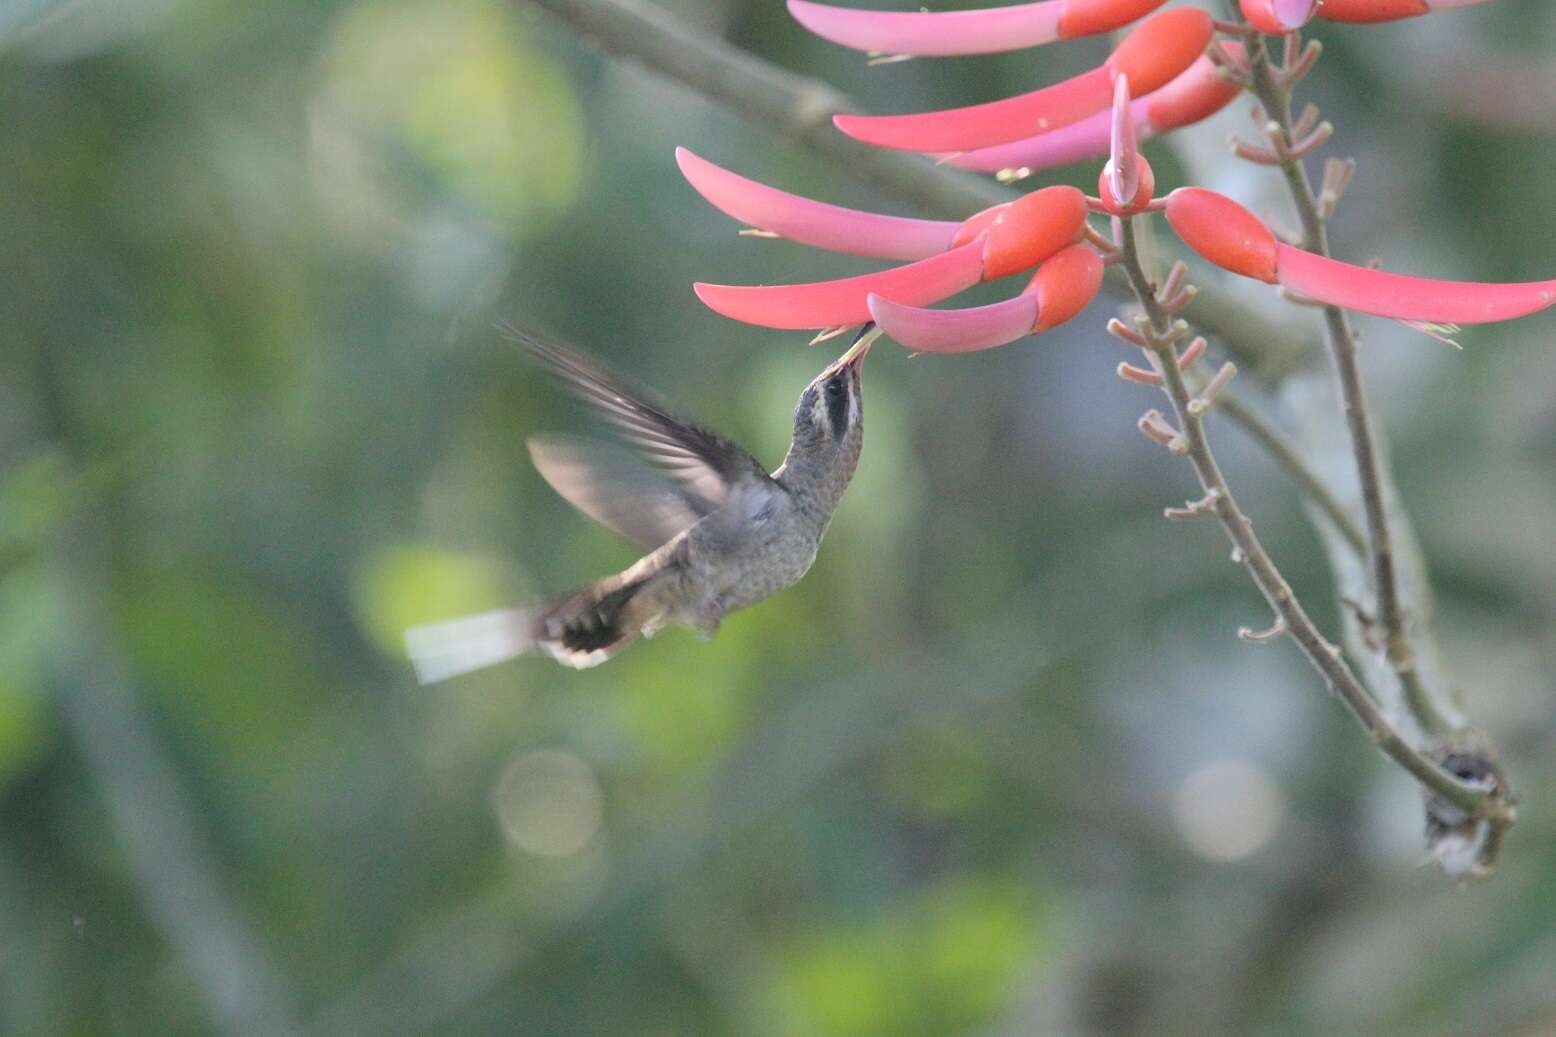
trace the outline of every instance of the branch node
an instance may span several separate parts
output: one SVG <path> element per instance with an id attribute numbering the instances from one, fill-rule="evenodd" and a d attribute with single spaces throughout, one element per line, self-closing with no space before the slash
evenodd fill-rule
<path id="1" fill-rule="evenodd" d="M 1238 637 L 1245 642 L 1254 643 L 1267 643 L 1277 639 L 1286 633 L 1288 628 L 1285 619 L 1281 617 L 1277 617 L 1272 625 L 1262 630 L 1255 630 L 1246 626 L 1240 627 L 1237 632 Z"/>
<path id="2" fill-rule="evenodd" d="M 1164 510 L 1164 517 L 1171 520 L 1186 520 L 1214 515 L 1216 507 L 1222 497 L 1220 489 L 1212 486 L 1200 499 L 1188 502 L 1182 507 L 1169 507 Z"/>

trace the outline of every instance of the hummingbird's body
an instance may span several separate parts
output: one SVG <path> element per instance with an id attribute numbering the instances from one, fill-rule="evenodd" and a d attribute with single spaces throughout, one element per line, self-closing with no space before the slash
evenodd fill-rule
<path id="1" fill-rule="evenodd" d="M 673 624 L 689 625 L 711 636 L 727 613 L 751 605 L 797 582 L 811 566 L 829 522 L 856 469 L 862 447 L 861 366 L 875 335 L 867 324 L 848 351 L 806 388 L 795 410 L 793 441 L 783 465 L 771 475 L 744 449 L 673 415 L 641 392 L 630 391 L 587 359 L 517 334 L 527 350 L 617 428 L 663 475 L 652 482 L 576 440 L 531 438 L 530 453 L 541 473 L 566 500 L 606 527 L 652 550 L 629 568 L 559 600 L 533 608 L 503 610 L 416 628 L 407 633 L 408 648 L 424 684 L 498 662 L 539 647 L 574 668 L 597 665 L 635 640 Z"/>

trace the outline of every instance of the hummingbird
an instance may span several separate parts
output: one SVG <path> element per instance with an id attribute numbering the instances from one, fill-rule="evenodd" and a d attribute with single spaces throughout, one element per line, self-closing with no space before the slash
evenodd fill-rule
<path id="1" fill-rule="evenodd" d="M 672 623 L 686 625 L 711 638 L 727 613 L 756 603 L 796 583 L 811 567 L 822 539 L 856 469 L 862 449 L 862 365 L 880 329 L 867 322 L 845 352 L 803 389 L 794 412 L 791 444 L 782 465 L 771 474 L 744 448 L 672 413 L 655 395 L 627 384 L 584 353 L 544 342 L 516 328 L 507 328 L 529 356 L 592 409 L 647 463 L 628 466 L 616 453 L 566 437 L 531 437 L 526 443 L 537 470 L 562 497 L 588 517 L 649 551 L 633 565 L 568 595 L 528 607 L 509 608 L 415 627 L 406 632 L 407 648 L 421 684 L 432 683 L 538 650 L 575 669 L 595 666 Z"/>

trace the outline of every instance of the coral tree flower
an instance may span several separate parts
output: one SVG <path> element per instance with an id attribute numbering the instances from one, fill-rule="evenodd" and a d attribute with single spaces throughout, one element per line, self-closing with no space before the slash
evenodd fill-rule
<path id="1" fill-rule="evenodd" d="M 1476 5 L 1486 0 L 1323 0 L 1317 13 L 1318 17 L 1331 21 L 1353 23 L 1373 23 L 1399 20 L 1429 14 L 1434 12 Z"/>
<path id="2" fill-rule="evenodd" d="M 948 163 L 967 170 L 994 173 L 1007 169 L 1041 170 L 1097 158 L 1109 152 L 1112 115 L 1104 109 L 1070 125 L 1006 144 L 940 156 Z M 1184 71 L 1164 86 L 1131 102 L 1131 116 L 1139 140 L 1146 140 L 1207 118 L 1228 105 L 1243 90 L 1238 84 L 1222 77 L 1209 57 L 1200 56 Z M 1235 59 L 1241 59 L 1244 51 L 1239 42 L 1223 40 L 1220 46 Z"/>
<path id="3" fill-rule="evenodd" d="M 1320 5 L 1319 0 L 1240 0 L 1240 7 L 1243 15 L 1254 28 L 1264 34 L 1281 35 L 1299 29 L 1313 17 Z"/>
<path id="4" fill-rule="evenodd" d="M 871 53 L 916 56 L 952 56 L 1002 52 L 1107 32 L 1124 26 L 1160 7 L 1165 0 L 1049 0 L 1006 7 L 952 12 L 854 10 L 802 0 L 787 0 L 791 15 L 811 32 L 840 45 Z"/>
<path id="5" fill-rule="evenodd" d="M 963 151 L 1003 144 L 1073 124 L 1107 108 L 1112 99 L 1114 79 L 1126 74 L 1139 93 L 1149 93 L 1171 82 L 1204 54 L 1215 32 L 1210 14 L 1196 8 L 1180 8 L 1156 13 L 1128 34 L 1102 66 L 1064 82 L 1000 101 L 934 112 L 893 116 L 836 115 L 833 122 L 843 133 L 869 144 L 896 149 L 929 152 Z"/>
<path id="6" fill-rule="evenodd" d="M 1085 235 L 1087 208 L 1084 193 L 1071 186 L 1048 187 L 983 211 L 960 223 L 909 219 L 848 209 L 783 192 L 725 170 L 681 148 L 676 158 L 689 183 L 717 208 L 757 229 L 831 251 L 916 261 L 904 265 L 850 278 L 796 285 L 731 286 L 697 283 L 693 290 L 712 310 L 743 322 L 783 329 L 822 329 L 872 320 L 870 298 L 916 307 L 943 300 L 975 284 L 1040 267 L 1032 285 L 1033 307 L 1051 299 L 1048 318 L 1063 311 L 1067 296 L 1055 282 L 1065 270 L 1075 271 L 1068 278 L 1089 280 L 1085 259 L 1065 259 L 1046 274 L 1042 271 Z M 1041 321 L 1035 311 L 1028 316 L 1022 335 Z"/>
<path id="7" fill-rule="evenodd" d="M 1144 212 L 1151 202 L 1155 187 L 1154 174 L 1148 162 L 1137 150 L 1137 137 L 1132 118 L 1132 108 L 1127 77 L 1120 76 L 1115 85 L 1114 107 L 1111 113 L 1110 156 L 1099 177 L 1099 198 L 1103 208 L 1112 215 L 1129 216 Z"/>
<path id="8" fill-rule="evenodd" d="M 1166 198 L 1166 218 L 1179 237 L 1203 258 L 1234 273 L 1283 286 L 1303 296 L 1347 309 L 1402 321 L 1447 324 L 1489 323 L 1526 316 L 1556 304 L 1556 280 L 1505 284 L 1450 281 L 1400 275 L 1336 261 L 1279 242 L 1269 228 L 1250 211 L 1225 196 L 1201 188 L 1179 188 Z"/>
<path id="9" fill-rule="evenodd" d="M 871 315 L 883 332 L 904 346 L 917 352 L 962 353 L 997 347 L 1064 323 L 1080 313 L 1099 291 L 1104 271 L 1103 259 L 1088 244 L 1069 244 L 1042 263 L 1020 296 L 985 306 L 965 309 L 935 310 L 899 303 L 872 292 L 866 301 Z"/>

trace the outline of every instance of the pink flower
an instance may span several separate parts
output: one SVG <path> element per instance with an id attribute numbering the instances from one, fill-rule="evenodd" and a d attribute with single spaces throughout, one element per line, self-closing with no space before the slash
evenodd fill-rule
<path id="1" fill-rule="evenodd" d="M 1003 144 L 1067 126 L 1106 109 L 1112 99 L 1114 78 L 1126 74 L 1140 93 L 1148 93 L 1168 84 L 1204 53 L 1214 33 L 1211 15 L 1196 8 L 1178 8 L 1153 15 L 1124 39 L 1103 66 L 1066 81 L 1021 95 L 985 104 L 933 112 L 894 116 L 837 115 L 833 122 L 843 133 L 872 145 L 912 151 L 955 152 Z"/>
<path id="2" fill-rule="evenodd" d="M 1006 144 L 940 156 L 950 164 L 969 170 L 992 173 L 1007 169 L 1043 170 L 1098 157 L 1108 153 L 1112 114 L 1104 109 L 1070 125 Z M 1131 102 L 1130 114 L 1139 140 L 1147 140 L 1183 126 L 1198 122 L 1221 110 L 1241 93 L 1242 88 L 1219 75 L 1215 63 L 1203 55 L 1165 86 Z M 1222 40 L 1221 47 L 1235 58 L 1242 57 L 1243 49 L 1239 43 Z"/>
<path id="3" fill-rule="evenodd" d="M 1450 281 L 1400 275 L 1336 261 L 1279 242 L 1269 228 L 1251 212 L 1225 196 L 1201 188 L 1180 188 L 1167 197 L 1166 218 L 1179 237 L 1203 258 L 1235 273 L 1283 286 L 1307 298 L 1351 310 L 1408 322 L 1467 324 L 1495 322 L 1526 316 L 1556 303 L 1556 280 L 1505 284 Z"/>
<path id="4" fill-rule="evenodd" d="M 1037 293 L 1030 307 L 1050 299 L 1044 318 L 1030 312 L 1021 335 L 1059 313 L 1066 295 L 1052 282 L 1066 275 L 1090 281 L 1087 260 L 1058 258 L 1086 234 L 1087 201 L 1081 190 L 1066 186 L 1048 187 L 981 212 L 960 223 L 910 219 L 848 209 L 786 193 L 725 170 L 681 148 L 676 159 L 689 182 L 718 209 L 759 229 L 831 251 L 915 261 L 901 266 L 844 279 L 793 285 L 734 286 L 697 283 L 693 290 L 708 307 L 731 318 L 768 327 L 794 329 L 824 329 L 872 320 L 871 297 L 915 308 L 945 299 L 977 283 L 1041 267 L 1028 291 Z"/>
<path id="5" fill-rule="evenodd" d="M 1323 0 L 1317 13 L 1320 18 L 1332 21 L 1354 23 L 1371 23 L 1392 21 L 1429 14 L 1438 11 L 1476 5 L 1486 0 Z"/>
<path id="6" fill-rule="evenodd" d="M 949 249 L 960 227 L 959 223 L 879 215 L 818 202 L 772 188 L 719 167 L 684 148 L 676 148 L 676 160 L 685 178 L 710 204 L 745 224 L 790 240 L 831 251 L 890 259 L 924 259 Z"/>
<path id="7" fill-rule="evenodd" d="M 1106 32 L 1120 28 L 1158 8 L 1165 0 L 1046 0 L 1007 7 L 950 12 L 853 10 L 801 0 L 787 0 L 791 15 L 811 32 L 840 45 L 871 53 L 919 56 L 955 56 L 1007 51 Z"/>
<path id="8" fill-rule="evenodd" d="M 1088 245 L 1079 243 L 1066 246 L 1042 263 L 1025 289 L 1017 297 L 985 306 L 965 309 L 935 310 L 903 304 L 873 293 L 866 299 L 872 317 L 883 332 L 907 348 L 920 352 L 955 353 L 976 351 L 1006 344 L 1030 334 L 1040 333 L 1073 318 L 1087 306 L 1100 289 L 1104 267 L 1103 259 Z"/>
<path id="9" fill-rule="evenodd" d="M 1320 5 L 1319 0 L 1240 0 L 1241 11 L 1250 24 L 1261 33 L 1280 35 L 1299 29 L 1313 17 Z"/>
<path id="10" fill-rule="evenodd" d="M 1099 177 L 1099 198 L 1103 209 L 1115 216 L 1130 216 L 1146 211 L 1152 199 L 1155 185 L 1154 174 L 1147 160 L 1138 153 L 1127 77 L 1121 75 L 1116 82 L 1114 106 L 1111 113 L 1110 158 Z"/>

